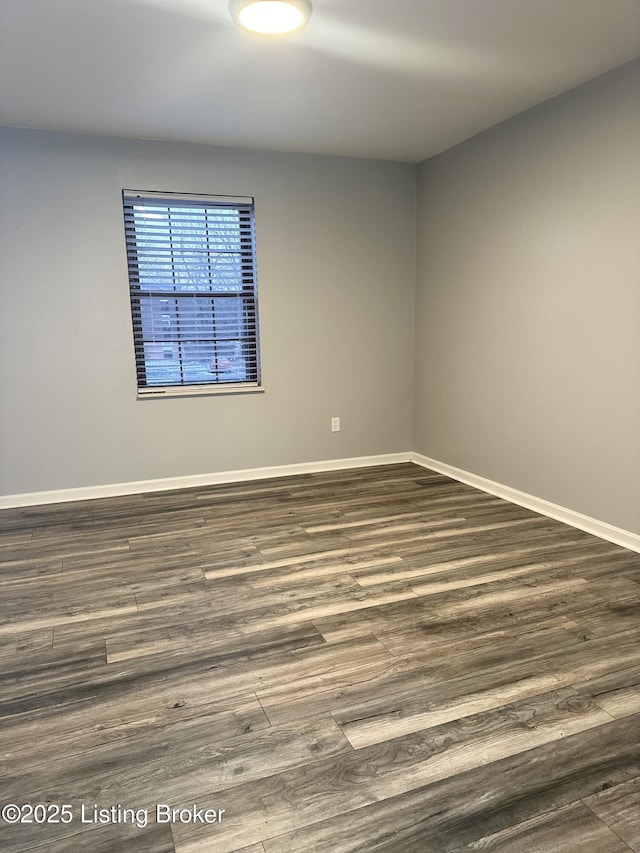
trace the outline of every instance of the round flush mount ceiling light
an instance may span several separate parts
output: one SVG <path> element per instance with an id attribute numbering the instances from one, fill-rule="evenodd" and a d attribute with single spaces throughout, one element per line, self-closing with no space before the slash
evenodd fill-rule
<path id="1" fill-rule="evenodd" d="M 231 0 L 229 7 L 232 18 L 234 22 L 245 29 L 264 34 L 279 34 L 291 32 L 304 26 L 308 21 L 311 15 L 312 7 L 310 0 Z"/>

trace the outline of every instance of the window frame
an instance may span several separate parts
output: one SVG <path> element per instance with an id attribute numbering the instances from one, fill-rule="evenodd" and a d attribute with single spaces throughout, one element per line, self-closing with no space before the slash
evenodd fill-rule
<path id="1" fill-rule="evenodd" d="M 255 201 L 253 197 L 179 193 L 122 189 L 122 198 L 129 295 L 138 399 L 179 396 L 192 396 L 263 392 L 261 369 L 255 237 Z M 240 290 L 215 290 L 210 259 L 212 255 L 225 255 L 225 251 L 211 249 L 208 218 L 205 213 L 207 272 L 210 288 L 203 290 L 178 290 L 172 273 L 174 290 L 154 287 L 152 283 L 141 284 L 139 264 L 141 233 L 137 228 L 135 208 L 145 206 L 167 209 L 167 246 L 172 270 L 176 256 L 187 255 L 187 249 L 180 247 L 171 232 L 171 209 L 182 210 L 191 207 L 199 211 L 220 209 L 235 210 L 239 213 L 238 236 L 239 244 L 237 249 L 226 251 L 239 256 L 240 278 Z M 165 309 L 162 303 L 174 301 L 176 331 L 171 344 L 164 343 L 165 360 L 168 345 L 177 347 L 181 382 L 149 382 L 148 372 L 150 359 L 146 346 L 163 344 L 160 339 L 145 337 L 142 302 L 146 293 L 147 311 L 159 313 L 163 327 Z M 244 352 L 238 356 L 248 379 L 220 379 L 222 371 L 217 366 L 208 369 L 217 377 L 209 381 L 187 380 L 184 374 L 186 359 L 184 354 L 185 344 L 197 346 L 210 342 L 214 348 L 211 363 L 220 359 L 218 345 L 232 342 Z M 196 319 L 192 318 L 194 332 L 192 338 L 180 332 L 180 321 L 184 322 L 186 308 L 180 306 L 178 298 L 193 298 L 196 318 L 200 311 L 199 300 L 210 305 L 212 338 L 200 339 Z M 238 306 L 243 318 L 239 321 L 242 332 L 232 338 L 223 338 L 216 330 L 215 304 L 221 300 L 232 299 Z M 168 259 L 163 246 L 154 258 L 152 251 L 147 251 L 148 256 L 160 265 Z"/>

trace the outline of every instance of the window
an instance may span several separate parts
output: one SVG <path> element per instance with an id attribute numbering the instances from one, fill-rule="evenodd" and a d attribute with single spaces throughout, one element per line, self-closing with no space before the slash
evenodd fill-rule
<path id="1" fill-rule="evenodd" d="M 125 229 L 138 391 L 140 396 L 199 391 L 240 390 L 259 387 L 260 383 L 253 198 L 186 196 L 170 193 L 140 192 L 125 190 L 123 196 Z"/>

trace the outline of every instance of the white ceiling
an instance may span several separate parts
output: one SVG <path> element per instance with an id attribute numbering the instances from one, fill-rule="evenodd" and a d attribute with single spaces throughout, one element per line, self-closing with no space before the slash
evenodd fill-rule
<path id="1" fill-rule="evenodd" d="M 311 24 L 299 33 L 275 38 L 244 33 L 230 23 L 227 0 L 0 0 L 0 124 L 147 138 L 410 161 L 418 162 L 500 121 L 640 55 L 640 0 L 315 0 Z"/>

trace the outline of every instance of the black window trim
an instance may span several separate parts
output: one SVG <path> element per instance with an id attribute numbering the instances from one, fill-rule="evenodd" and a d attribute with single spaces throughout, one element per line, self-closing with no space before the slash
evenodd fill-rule
<path id="1" fill-rule="evenodd" d="M 253 197 L 122 189 L 122 196 L 133 337 L 138 400 L 162 397 L 211 395 L 264 392 L 261 373 L 260 342 L 255 247 L 255 202 Z M 141 320 L 138 256 L 135 227 L 133 223 L 133 207 L 144 202 L 166 207 L 227 207 L 239 210 L 249 210 L 250 226 L 240 231 L 240 243 L 242 287 L 241 293 L 216 291 L 215 299 L 231 298 L 242 301 L 246 328 L 253 327 L 251 331 L 246 331 L 246 341 L 250 342 L 251 349 L 248 367 L 249 375 L 247 379 L 232 381 L 190 382 L 185 380 L 175 384 L 147 384 L 148 380 L 144 352 L 144 343 Z M 151 298 L 176 299 L 176 291 L 145 287 L 143 293 Z M 211 292 L 199 293 L 191 291 L 184 295 L 212 299 Z"/>

